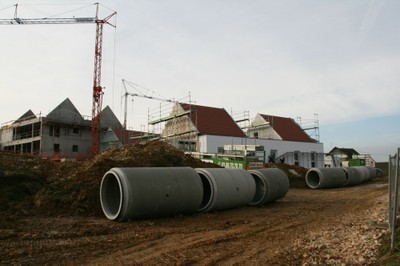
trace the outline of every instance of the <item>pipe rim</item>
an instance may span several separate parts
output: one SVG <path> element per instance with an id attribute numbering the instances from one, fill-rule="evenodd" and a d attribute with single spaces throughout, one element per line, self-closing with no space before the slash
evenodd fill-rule
<path id="1" fill-rule="evenodd" d="M 306 182 L 309 187 L 314 189 L 319 187 L 321 185 L 322 173 L 317 169 L 311 169 L 307 172 L 306 177 Z"/>
<path id="2" fill-rule="evenodd" d="M 203 198 L 200 206 L 197 211 L 200 212 L 206 212 L 211 209 L 215 198 L 215 194 L 214 192 L 217 186 L 216 185 L 213 179 L 209 176 L 211 175 L 207 170 L 201 169 L 195 169 L 195 170 L 200 177 L 201 181 L 203 185 Z"/>
<path id="3" fill-rule="evenodd" d="M 120 178 L 118 174 L 112 170 L 109 170 L 104 176 L 101 182 L 100 189 L 100 201 L 103 212 L 109 220 L 118 220 L 121 215 L 121 213 L 123 206 L 123 200 L 124 194 Z M 118 192 L 119 201 L 115 201 L 114 198 L 110 201 L 108 197 L 110 197 L 109 193 L 114 193 L 112 192 Z M 118 186 L 118 190 L 116 191 L 115 180 Z M 113 181 L 115 183 L 109 183 Z M 112 194 L 111 197 L 114 197 Z"/>
<path id="4" fill-rule="evenodd" d="M 256 171 L 249 171 L 254 179 L 256 185 L 256 189 L 255 194 L 253 200 L 248 204 L 253 206 L 256 205 L 261 205 L 263 202 L 267 193 L 268 189 L 267 183 L 265 181 L 261 174 Z"/>

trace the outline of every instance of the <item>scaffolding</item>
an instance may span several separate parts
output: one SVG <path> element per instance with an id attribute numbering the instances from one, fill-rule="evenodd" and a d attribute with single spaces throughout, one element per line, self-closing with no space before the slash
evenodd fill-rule
<path id="1" fill-rule="evenodd" d="M 313 139 L 319 143 L 320 141 L 319 122 L 318 114 L 314 114 L 314 117 L 311 119 L 302 119 L 301 117 L 297 117 L 296 121 L 305 132 Z"/>
<path id="2" fill-rule="evenodd" d="M 231 109 L 231 116 L 237 125 L 244 131 L 246 131 L 249 127 L 250 129 L 250 112 L 246 110 L 245 110 L 242 112 L 234 113 Z"/>
<path id="3" fill-rule="evenodd" d="M 190 92 L 187 96 L 177 100 L 173 99 L 168 99 L 158 95 L 154 90 L 149 89 L 137 84 L 123 79 L 122 81 L 125 91 L 122 97 L 125 103 L 124 110 L 124 127 L 126 130 L 127 124 L 127 100 L 128 96 L 146 98 L 150 100 L 154 100 L 159 101 L 158 107 L 148 108 L 147 113 L 147 128 L 141 128 L 142 134 L 135 134 L 135 136 L 131 136 L 130 139 L 152 140 L 157 139 L 164 139 L 170 142 L 184 142 L 191 147 L 193 143 L 189 143 L 192 138 L 194 137 L 190 135 L 196 131 L 191 118 L 194 113 L 190 107 L 192 103 Z M 189 105 L 189 109 L 183 109 L 181 104 Z M 134 90 L 134 92 L 128 91 L 128 85 L 130 89 Z"/>

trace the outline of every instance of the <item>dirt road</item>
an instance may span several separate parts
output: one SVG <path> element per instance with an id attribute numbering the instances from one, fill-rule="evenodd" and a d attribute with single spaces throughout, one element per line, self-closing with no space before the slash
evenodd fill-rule
<path id="1" fill-rule="evenodd" d="M 105 218 L 69 216 L 58 217 L 41 215 L 20 215 L 13 217 L 2 217 L 0 231 L 0 264 L 36 264 L 141 265 L 163 264 L 168 265 L 186 265 L 190 264 L 203 265 L 310 265 L 316 264 L 331 265 L 376 265 L 376 254 L 380 239 L 386 230 L 387 212 L 387 182 L 381 178 L 359 186 L 325 190 L 315 190 L 298 188 L 290 189 L 287 195 L 277 202 L 260 207 L 246 207 L 215 213 L 200 213 L 190 216 L 179 216 L 152 220 L 132 221 L 121 223 L 109 221 Z"/>

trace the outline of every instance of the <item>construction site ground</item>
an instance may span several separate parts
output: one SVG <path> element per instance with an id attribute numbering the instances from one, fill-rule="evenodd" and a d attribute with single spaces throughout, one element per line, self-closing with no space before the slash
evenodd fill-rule
<path id="1" fill-rule="evenodd" d="M 149 144 L 107 151 L 85 162 L 53 162 L 33 157 L 0 152 L 0 264 L 37 265 L 49 264 L 90 265 L 263 265 L 384 265 L 381 250 L 382 245 L 387 245 L 387 220 L 388 198 L 387 178 L 379 177 L 357 186 L 322 190 L 309 189 L 304 182 L 305 169 L 284 164 L 268 164 L 267 167 L 279 167 L 289 175 L 291 187 L 285 197 L 261 207 L 246 206 L 225 211 L 121 222 L 108 221 L 102 212 L 99 200 L 99 187 L 102 176 L 112 167 L 176 166 L 209 167 L 214 166 L 195 159 L 163 143 L 155 142 Z"/>

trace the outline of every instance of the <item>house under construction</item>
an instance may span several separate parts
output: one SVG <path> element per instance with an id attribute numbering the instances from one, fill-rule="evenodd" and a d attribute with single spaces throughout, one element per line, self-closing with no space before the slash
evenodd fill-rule
<path id="1" fill-rule="evenodd" d="M 239 147 L 238 145 L 253 147 L 256 146 L 262 146 L 265 153 L 265 162 L 283 162 L 309 168 L 312 167 L 324 167 L 324 159 L 323 144 L 317 140 L 310 137 L 301 127 L 297 122 L 290 118 L 261 114 L 257 114 L 245 132 L 225 109 L 192 104 L 175 102 L 170 113 L 162 119 L 155 120 L 153 123 L 165 123 L 161 137 L 179 149 L 199 155 L 220 154 L 224 152 L 224 146 Z M 231 152 L 238 153 L 238 151 L 232 151 Z"/>
<path id="2" fill-rule="evenodd" d="M 91 120 L 81 115 L 68 97 L 46 116 L 36 115 L 30 110 L 16 120 L 1 127 L 0 132 L 0 150 L 2 150 L 39 155 L 44 158 L 50 158 L 55 160 L 68 159 L 85 159 L 90 156 L 91 130 Z M 113 147 L 130 142 L 129 136 L 130 132 L 124 131 L 121 124 L 114 114 L 108 106 L 102 110 L 101 117 L 101 141 L 100 145 L 103 150 L 109 147 Z"/>
<path id="3" fill-rule="evenodd" d="M 161 139 L 184 151 L 199 157 L 232 153 L 236 155 L 252 151 L 263 152 L 263 162 L 282 162 L 302 166 L 307 168 L 324 166 L 323 144 L 316 139 L 311 138 L 293 119 L 269 115 L 257 114 L 246 128 L 241 128 L 236 120 L 223 108 L 218 108 L 187 103 L 173 102 L 165 116 L 149 121 L 150 125 L 162 125 L 162 129 L 159 133 L 151 132 L 143 132 L 126 130 L 108 106 L 101 111 L 100 150 L 122 146 L 152 139 Z M 46 116 L 36 115 L 30 110 L 16 120 L 1 127 L 0 132 L 0 150 L 5 150 L 39 155 L 43 157 L 57 160 L 70 159 L 84 159 L 90 156 L 91 130 L 91 120 L 81 115 L 70 100 L 66 99 Z"/>

